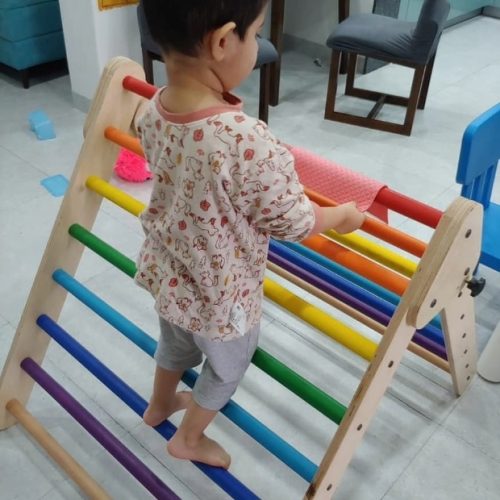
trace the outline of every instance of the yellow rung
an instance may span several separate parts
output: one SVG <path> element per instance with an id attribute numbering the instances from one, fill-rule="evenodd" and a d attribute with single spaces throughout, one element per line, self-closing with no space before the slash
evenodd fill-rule
<path id="1" fill-rule="evenodd" d="M 264 284 L 264 294 L 269 298 L 330 337 L 367 360 L 371 360 L 375 354 L 377 348 L 377 344 L 367 339 L 355 330 L 351 328 L 290 292 L 266 277 Z M 145 209 L 145 205 L 116 187 L 98 177 L 90 176 L 86 183 L 87 187 L 131 213 L 137 216 Z"/>
<path id="2" fill-rule="evenodd" d="M 417 264 L 410 260 L 403 257 L 392 251 L 356 234 L 340 235 L 333 231 L 329 231 L 324 233 L 329 237 L 350 248 L 408 277 L 412 277 L 417 268 Z M 87 187 L 97 193 L 134 215 L 139 216 L 146 206 L 141 202 L 123 191 L 100 178 L 96 176 L 90 176 L 85 183 Z"/>
<path id="3" fill-rule="evenodd" d="M 266 277 L 264 283 L 264 295 L 274 302 L 275 302 L 320 331 L 365 359 L 369 361 L 373 358 L 377 349 L 377 344 L 369 340 L 353 329 L 297 296 L 282 286 Z"/>
<path id="4" fill-rule="evenodd" d="M 90 189 L 134 215 L 138 217 L 145 208 L 145 204 L 134 198 L 123 191 L 100 178 L 96 176 L 89 176 L 86 182 L 86 186 Z"/>
<path id="5" fill-rule="evenodd" d="M 354 234 L 341 235 L 332 230 L 325 232 L 325 235 L 351 249 L 356 251 L 393 270 L 401 274 L 410 278 L 413 276 L 417 268 L 418 264 L 364 237 Z"/>

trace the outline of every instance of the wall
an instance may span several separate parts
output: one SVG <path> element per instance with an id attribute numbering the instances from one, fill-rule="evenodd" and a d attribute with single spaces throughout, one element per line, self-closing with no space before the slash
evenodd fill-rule
<path id="1" fill-rule="evenodd" d="M 483 7 L 489 5 L 493 5 L 493 0 L 450 0 L 450 13 L 447 20 L 451 21 L 457 18 L 465 17 L 472 12 L 474 12 Z M 424 0 L 401 0 L 400 18 L 411 21 L 417 21 L 423 1 Z"/>
<path id="2" fill-rule="evenodd" d="M 125 56 L 140 62 L 142 61 L 135 6 L 119 8 L 99 12 L 96 0 L 60 0 L 61 13 L 72 89 L 75 106 L 86 111 L 95 91 L 102 71 L 108 60 L 117 55 Z"/>
<path id="3" fill-rule="evenodd" d="M 72 88 L 75 106 L 86 111 L 93 96 L 103 68 L 109 59 L 118 55 L 126 56 L 141 63 L 142 61 L 135 6 L 124 7 L 103 11 L 98 10 L 96 0 L 60 0 L 60 5 Z M 285 33 L 322 45 L 337 21 L 337 0 L 311 0 L 314 4 L 300 0 L 286 0 Z M 371 11 L 373 0 L 351 0 L 351 12 Z M 164 65 L 154 62 L 155 82 L 160 85 L 165 83 Z M 269 32 L 269 19 L 266 28 L 265 32 Z"/>
<path id="4" fill-rule="evenodd" d="M 286 0 L 285 28 L 284 29 L 285 33 L 317 44 L 324 45 L 329 35 L 338 21 L 338 2 L 335 0 L 312 0 L 308 1 L 300 0 Z M 373 5 L 373 0 L 350 0 L 350 10 L 352 14 L 362 12 L 371 12 Z"/>

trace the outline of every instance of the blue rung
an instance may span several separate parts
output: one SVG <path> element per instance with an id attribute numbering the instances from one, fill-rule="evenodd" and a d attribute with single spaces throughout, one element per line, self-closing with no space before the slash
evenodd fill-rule
<path id="1" fill-rule="evenodd" d="M 372 293 L 381 299 L 397 306 L 400 301 L 400 297 L 396 294 L 373 282 L 337 263 L 317 252 L 301 244 L 281 241 L 281 244 L 302 255 L 351 282 L 367 291 Z M 441 324 L 440 319 L 437 315 L 431 322 L 436 328 L 441 329 Z"/>
<path id="2" fill-rule="evenodd" d="M 313 479 L 318 467 L 310 460 L 250 414 L 232 400 L 220 411 L 250 436 L 304 479 L 310 483 Z M 94 294 L 62 269 L 58 269 L 53 274 L 53 279 L 103 319 L 109 323 L 146 353 L 152 357 L 156 351 L 157 342 L 146 333 Z M 193 370 L 187 370 L 184 374 L 182 379 L 185 384 L 192 388 L 196 381 L 198 374 Z"/>
<path id="3" fill-rule="evenodd" d="M 392 304 L 381 299 L 373 293 L 367 291 L 344 278 L 336 274 L 315 262 L 306 259 L 301 255 L 282 244 L 271 239 L 270 250 L 278 254 L 289 261 L 302 267 L 305 267 L 318 277 L 328 282 L 346 292 L 355 298 L 361 300 L 371 307 L 375 308 L 387 316 L 392 317 L 395 311 L 396 307 Z M 441 346 L 444 346 L 444 338 L 442 332 L 432 324 L 430 324 L 418 331 L 430 340 Z"/>
<path id="4" fill-rule="evenodd" d="M 147 407 L 147 402 L 129 386 L 79 343 L 47 315 L 40 315 L 37 320 L 37 324 L 52 338 L 85 367 L 136 413 L 141 417 Z M 259 499 L 256 495 L 230 473 L 226 470 L 197 462 L 191 462 L 233 498 L 238 499 Z M 154 428 L 168 440 L 172 437 L 176 430 L 176 426 L 167 421 Z"/>

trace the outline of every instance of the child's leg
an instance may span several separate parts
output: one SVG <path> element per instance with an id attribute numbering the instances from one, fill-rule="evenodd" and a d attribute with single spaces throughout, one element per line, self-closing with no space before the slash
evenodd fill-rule
<path id="1" fill-rule="evenodd" d="M 172 414 L 182 409 L 186 409 L 191 399 L 191 392 L 176 392 L 176 389 L 184 370 L 172 371 L 164 369 L 157 364 L 154 381 L 153 392 L 148 406 L 142 418 L 146 424 L 154 427 L 158 425 L 166 419 Z"/>
<path id="2" fill-rule="evenodd" d="M 169 453 L 178 458 L 194 460 L 216 466 L 228 468 L 230 464 L 230 457 L 224 449 L 216 442 L 205 436 L 204 431 L 222 407 L 226 404 L 234 393 L 249 365 L 257 345 L 259 332 L 259 324 L 250 330 L 244 337 L 226 342 L 216 342 L 200 338 L 195 338 L 195 342 L 206 355 L 206 360 L 193 390 L 193 400 L 190 402 L 183 420 L 176 433 L 167 446 Z"/>
<path id="3" fill-rule="evenodd" d="M 218 467 L 229 468 L 231 459 L 228 453 L 215 441 L 207 437 L 203 432 L 212 421 L 219 411 L 206 409 L 197 404 L 194 400 L 191 400 L 185 414 L 182 422 L 174 436 L 167 445 L 167 449 L 171 455 L 177 458 L 197 461 Z"/>
<path id="4" fill-rule="evenodd" d="M 153 426 L 158 425 L 176 411 L 186 408 L 192 396 L 189 392 L 176 392 L 177 386 L 184 371 L 201 363 L 202 359 L 202 353 L 194 341 L 192 335 L 160 318 L 160 336 L 155 355 L 157 366 L 155 374 L 153 392 L 149 405 L 142 418 L 146 424 Z"/>

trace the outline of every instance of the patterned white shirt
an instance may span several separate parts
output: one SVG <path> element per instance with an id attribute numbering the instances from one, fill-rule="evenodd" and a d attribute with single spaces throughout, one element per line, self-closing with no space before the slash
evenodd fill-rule
<path id="1" fill-rule="evenodd" d="M 158 314 L 166 320 L 190 332 L 216 340 L 230 340 L 244 334 L 260 320 L 264 277 L 270 237 L 298 242 L 308 236 L 315 224 L 315 207 L 305 195 L 294 168 L 294 157 L 271 133 L 266 124 L 243 113 L 241 101 L 227 94 L 227 104 L 184 115 L 168 113 L 159 102 L 160 90 L 153 99 L 139 123 L 138 131 L 154 180 L 150 203 L 140 217 L 146 236 L 137 263 L 136 282 L 152 293 Z"/>

